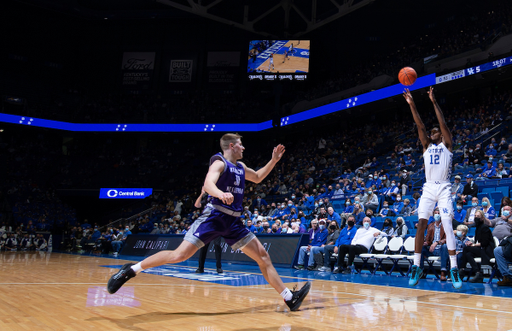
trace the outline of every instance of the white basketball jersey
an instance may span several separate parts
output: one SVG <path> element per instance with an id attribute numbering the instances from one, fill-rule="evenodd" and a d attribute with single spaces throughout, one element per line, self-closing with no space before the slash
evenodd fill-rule
<path id="1" fill-rule="evenodd" d="M 442 182 L 449 182 L 451 174 L 452 168 L 452 163 L 453 153 L 450 152 L 442 142 L 438 145 L 431 143 L 424 153 L 423 156 L 425 164 L 425 173 L 427 182 L 437 181 Z"/>

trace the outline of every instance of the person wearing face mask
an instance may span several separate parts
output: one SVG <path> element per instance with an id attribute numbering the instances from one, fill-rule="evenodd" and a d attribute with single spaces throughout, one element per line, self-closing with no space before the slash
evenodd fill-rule
<path id="1" fill-rule="evenodd" d="M 472 174 L 468 174 L 466 177 L 467 184 L 464 187 L 463 194 L 462 192 L 461 199 L 465 202 L 469 200 L 473 198 L 471 197 L 476 197 L 478 193 L 478 185 L 474 182 Z"/>
<path id="2" fill-rule="evenodd" d="M 256 199 L 254 199 L 251 208 L 252 206 L 252 210 L 257 209 L 261 209 L 261 206 L 268 206 L 268 204 L 259 194 Z"/>
<path id="3" fill-rule="evenodd" d="M 285 209 L 286 205 L 282 204 L 281 204 L 278 211 L 275 213 L 274 220 L 281 219 L 286 215 L 286 213 Z"/>
<path id="4" fill-rule="evenodd" d="M 403 207 L 404 204 L 403 203 L 401 199 L 401 194 L 399 194 L 396 196 L 396 200 L 395 202 L 391 208 L 392 213 L 391 216 L 396 216 L 401 214 Z"/>
<path id="5" fill-rule="evenodd" d="M 458 263 L 458 265 L 462 265 L 462 255 L 464 247 L 466 247 L 470 241 L 468 237 L 467 238 L 468 227 L 462 224 L 458 226 L 457 227 L 455 231 L 454 229 L 454 232 L 456 236 L 456 252 Z M 445 254 L 445 258 L 447 261 L 448 257 L 448 253 L 447 249 L 442 251 L 442 254 Z"/>
<path id="6" fill-rule="evenodd" d="M 390 217 L 391 215 L 389 205 L 389 204 L 386 200 L 385 202 L 384 200 L 383 205 L 378 215 L 380 217 L 385 217 L 389 215 Z"/>
<path id="7" fill-rule="evenodd" d="M 487 197 L 483 197 L 485 198 L 482 198 L 482 209 L 485 215 L 486 219 L 491 220 L 495 218 L 496 216 L 496 212 L 493 206 L 492 207 L 490 201 Z"/>
<path id="8" fill-rule="evenodd" d="M 457 175 L 454 179 L 454 183 L 452 184 L 451 193 L 452 201 L 455 202 L 461 199 L 464 187 L 463 186 L 461 183 L 461 177 Z"/>
<path id="9" fill-rule="evenodd" d="M 311 252 L 309 256 L 307 270 L 314 270 L 314 254 L 320 252 L 323 248 L 326 243 L 328 232 L 326 228 L 326 223 L 325 219 L 321 219 L 316 223 L 312 222 L 312 224 L 317 224 L 318 228 L 315 229 L 315 225 L 310 231 L 310 243 L 308 246 L 304 246 L 300 247 L 299 253 L 298 264 L 294 268 L 298 270 L 304 269 L 304 262 L 305 256 L 308 251 Z"/>
<path id="10" fill-rule="evenodd" d="M 391 219 L 390 218 L 386 218 L 384 221 L 381 231 L 386 233 L 388 236 L 392 236 L 395 230 L 393 226 L 393 223 Z"/>
<path id="11" fill-rule="evenodd" d="M 346 199 L 345 204 L 345 208 L 343 212 L 343 213 L 340 214 L 341 222 L 342 222 L 340 228 L 344 228 L 346 224 L 346 219 L 347 221 L 348 217 L 352 215 L 354 211 L 354 205 L 353 207 L 352 202 L 350 199 Z"/>
<path id="12" fill-rule="evenodd" d="M 395 237 L 400 237 L 403 239 L 405 239 L 405 237 L 408 233 L 408 228 L 404 221 L 403 217 L 398 217 L 396 221 L 397 226 L 396 227 L 394 230 L 393 234 L 390 236 Z"/>
<path id="13" fill-rule="evenodd" d="M 411 177 L 409 173 L 406 169 L 403 169 L 402 174 L 400 178 L 400 183 L 399 188 L 400 186 L 402 195 L 405 195 L 407 192 L 408 186 L 411 181 Z M 407 164 L 405 165 L 410 166 L 410 164 Z"/>
<path id="14" fill-rule="evenodd" d="M 493 164 L 493 160 L 491 156 L 487 162 L 487 164 L 485 167 L 477 169 L 477 171 L 482 172 L 478 177 L 476 180 L 484 180 L 488 178 L 491 178 L 496 176 L 496 168 Z"/>
<path id="15" fill-rule="evenodd" d="M 353 215 L 355 218 L 356 224 L 362 224 L 363 220 L 365 216 L 365 213 L 361 205 L 357 204 L 354 205 L 354 210 Z"/>
<path id="16" fill-rule="evenodd" d="M 472 207 L 466 211 L 466 216 L 464 220 L 463 224 L 469 227 L 473 227 L 476 226 L 474 222 L 475 215 L 477 211 L 482 210 L 482 209 L 478 204 L 479 201 L 477 197 L 473 197 L 472 200 Z"/>
<path id="17" fill-rule="evenodd" d="M 478 210 L 475 216 L 474 221 L 476 228 L 474 240 L 474 243 L 470 242 L 464 247 L 461 260 L 461 266 L 465 266 L 468 262 L 471 266 L 470 270 L 463 269 L 460 273 L 462 279 L 467 275 L 475 274 L 475 276 L 468 280 L 472 283 L 483 283 L 484 277 L 481 271 L 481 265 L 490 266 L 490 259 L 494 257 L 494 252 L 495 244 L 492 233 L 488 225 L 489 221 L 485 219 L 484 211 Z M 479 266 L 475 261 L 475 257 L 481 257 L 481 263 Z"/>
<path id="18" fill-rule="evenodd" d="M 377 210 L 379 203 L 377 195 L 374 191 L 372 187 L 368 188 L 365 196 L 363 197 L 362 202 L 366 210 L 370 209 L 374 211 L 374 212 Z"/>
<path id="19" fill-rule="evenodd" d="M 453 228 L 455 231 L 459 225 L 463 225 L 464 220 L 466 216 L 466 210 L 463 209 L 463 202 L 460 200 L 457 201 L 456 209 L 454 212 L 452 224 L 453 224 Z"/>
<path id="20" fill-rule="evenodd" d="M 319 247 L 313 247 L 311 251 L 314 256 L 316 266 L 315 270 L 320 271 L 320 269 L 323 269 L 324 263 L 324 258 L 322 254 L 325 254 L 326 247 L 333 247 L 338 238 L 340 234 L 339 226 L 336 221 L 327 222 L 328 235 L 325 244 Z"/>
<path id="21" fill-rule="evenodd" d="M 348 267 L 352 266 L 355 256 L 360 254 L 367 253 L 373 244 L 376 237 L 383 236 L 387 236 L 387 234 L 377 229 L 370 226 L 371 221 L 369 217 L 365 217 L 363 221 L 364 226 L 358 229 L 354 237 L 349 245 L 340 245 L 338 248 L 338 267 L 334 269 L 333 273 L 339 273 L 343 271 L 344 274 L 350 274 L 351 270 Z M 348 261 L 346 267 L 343 266 L 344 261 L 347 254 L 348 254 Z"/>
<path id="22" fill-rule="evenodd" d="M 497 155 L 497 150 L 496 150 L 494 145 L 491 143 L 486 150 L 484 156 L 489 159 L 492 158 Z"/>
<path id="23" fill-rule="evenodd" d="M 441 256 L 441 280 L 446 282 L 447 272 L 447 261 L 449 260 L 443 258 L 442 252 L 443 246 L 446 246 L 446 234 L 442 223 L 441 222 L 441 216 L 437 207 L 433 214 L 434 222 L 428 225 L 427 232 L 423 245 L 420 266 L 423 267 L 424 263 L 424 259 L 430 256 Z M 445 258 L 448 258 L 448 252 L 446 249 L 446 254 Z M 452 231 L 451 227 L 448 231 Z"/>
<path id="24" fill-rule="evenodd" d="M 492 235 L 500 241 L 507 237 L 512 236 L 512 207 L 505 205 L 502 210 L 499 217 L 494 219 L 490 220 L 486 218 L 486 223 L 489 227 L 493 227 Z"/>
<path id="25" fill-rule="evenodd" d="M 396 199 L 397 194 L 399 194 L 399 189 L 397 185 L 396 187 L 396 182 L 393 180 L 391 183 L 390 187 L 388 188 L 383 192 L 385 200 L 386 201 L 390 203 L 394 203 Z"/>
<path id="26" fill-rule="evenodd" d="M 123 243 L 122 240 L 123 236 L 123 232 L 121 231 L 118 232 L 112 235 L 112 239 L 111 243 L 114 257 L 115 256 L 119 256 L 118 255 L 121 249 Z"/>
<path id="27" fill-rule="evenodd" d="M 323 267 L 319 268 L 319 271 L 326 272 L 331 272 L 331 265 L 330 258 L 333 253 L 338 253 L 338 248 L 343 245 L 350 245 L 355 235 L 357 230 L 355 227 L 355 218 L 352 216 L 348 216 L 347 226 L 342 229 L 339 233 L 338 237 L 334 244 L 330 245 L 326 245 L 324 248 L 324 260 Z"/>

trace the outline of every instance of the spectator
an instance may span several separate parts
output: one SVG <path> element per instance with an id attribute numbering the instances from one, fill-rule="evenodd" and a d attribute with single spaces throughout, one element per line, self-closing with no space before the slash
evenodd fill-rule
<path id="1" fill-rule="evenodd" d="M 364 210 L 363 212 L 361 205 L 357 204 L 355 204 L 354 207 L 354 211 L 353 215 L 355 218 L 356 224 L 362 224 L 365 216 Z"/>
<path id="2" fill-rule="evenodd" d="M 456 238 L 456 249 L 457 263 L 460 268 L 462 261 L 462 255 L 463 249 L 467 246 L 468 242 L 470 242 L 469 238 L 467 236 L 468 231 L 468 227 L 462 224 L 457 227 L 456 231 L 454 231 L 456 235 L 455 240 Z M 445 254 L 444 258 L 448 261 L 449 257 L 447 249 L 443 249 L 442 254 Z"/>
<path id="3" fill-rule="evenodd" d="M 390 216 L 397 216 L 401 214 L 403 207 L 404 204 L 403 203 L 401 200 L 401 194 L 397 194 L 395 203 L 393 205 L 390 209 L 391 213 L 392 212 Z M 389 216 L 389 213 L 388 214 Z"/>
<path id="4" fill-rule="evenodd" d="M 466 210 L 463 209 L 463 204 L 462 200 L 458 200 L 456 205 L 456 209 L 454 212 L 452 223 L 453 224 L 453 228 L 454 230 L 458 228 L 459 225 L 463 224 L 464 221 L 466 217 Z"/>
<path id="5" fill-rule="evenodd" d="M 12 233 L 10 234 L 9 234 L 7 239 L 5 243 L 5 250 L 8 251 L 16 251 L 18 247 L 18 242 L 14 234 Z"/>
<path id="6" fill-rule="evenodd" d="M 465 202 L 472 199 L 472 197 L 476 197 L 478 193 L 478 185 L 474 182 L 473 177 L 473 175 L 469 174 L 466 177 L 467 184 L 464 187 L 463 193 L 462 194 L 461 199 Z"/>
<path id="7" fill-rule="evenodd" d="M 511 206 L 512 208 L 512 201 L 509 197 L 505 196 L 501 199 L 501 203 L 499 213 L 497 216 L 499 217 L 503 211 L 503 207 L 506 206 Z"/>
<path id="8" fill-rule="evenodd" d="M 374 211 L 374 213 L 377 209 L 379 205 L 379 201 L 377 195 L 373 192 L 372 188 L 367 189 L 367 193 L 363 198 L 362 202 L 365 209 L 365 210 L 370 209 Z"/>
<path id="9" fill-rule="evenodd" d="M 381 231 L 385 233 L 386 233 L 387 236 L 392 236 L 395 230 L 394 229 L 392 220 L 390 218 L 386 218 L 383 223 L 383 225 Z"/>
<path id="10" fill-rule="evenodd" d="M 294 268 L 300 270 L 304 269 L 304 261 L 306 253 L 310 251 L 308 262 L 307 270 L 314 270 L 314 254 L 319 252 L 322 247 L 326 242 L 328 234 L 328 230 L 326 228 L 326 222 L 324 219 L 320 219 L 318 222 L 312 222 L 313 227 L 310 231 L 310 243 L 308 246 L 304 246 L 300 247 L 298 263 Z M 315 226 L 318 225 L 318 228 Z"/>
<path id="11" fill-rule="evenodd" d="M 470 208 L 466 211 L 466 216 L 464 220 L 463 224 L 469 227 L 474 227 L 475 225 L 474 220 L 476 212 L 483 209 L 478 205 L 479 200 L 476 196 L 472 198 L 472 207 Z"/>
<path id="12" fill-rule="evenodd" d="M 246 227 L 249 231 L 253 233 L 257 233 L 257 229 L 256 228 L 253 224 L 252 220 L 248 219 L 247 222 Z"/>
<path id="13" fill-rule="evenodd" d="M 406 217 L 411 215 L 412 211 L 412 206 L 410 204 L 410 200 L 406 198 L 403 203 L 403 208 L 401 214 L 401 216 L 405 216 Z"/>
<path id="14" fill-rule="evenodd" d="M 490 201 L 487 197 L 483 197 L 482 200 L 482 208 L 484 212 L 486 219 L 491 220 L 495 218 L 496 217 L 496 213 L 494 208 L 491 205 Z"/>
<path id="15" fill-rule="evenodd" d="M 375 238 L 379 236 L 386 236 L 386 234 L 373 227 L 370 227 L 371 218 L 365 217 L 363 221 L 364 226 L 362 228 L 358 229 L 350 245 L 341 245 L 338 249 L 338 267 L 334 269 L 333 273 L 340 273 L 344 269 L 343 273 L 347 274 L 352 272 L 348 268 L 343 269 L 343 264 L 347 253 L 349 254 L 347 266 L 352 266 L 355 256 L 363 253 L 367 253 L 373 244 Z"/>
<path id="16" fill-rule="evenodd" d="M 503 278 L 502 280 L 497 282 L 497 286 L 512 286 L 512 273 L 510 272 L 509 265 L 512 261 L 512 237 L 508 237 L 502 241 L 499 246 L 494 249 L 494 254 L 497 266 Z"/>
<path id="17" fill-rule="evenodd" d="M 121 249 L 123 242 L 122 240 L 124 235 L 123 232 L 124 231 L 117 231 L 112 237 L 111 246 L 112 244 L 113 254 L 114 256 L 118 256 L 119 253 Z"/>
<path id="18" fill-rule="evenodd" d="M 407 194 L 408 183 L 411 181 L 411 177 L 410 175 L 406 169 L 405 169 L 401 172 L 403 172 L 400 178 L 400 185 L 402 196 Z M 410 159 L 410 156 L 409 157 Z"/>
<path id="19" fill-rule="evenodd" d="M 383 192 L 385 201 L 386 201 L 389 203 L 394 203 L 396 199 L 397 194 L 399 194 L 399 189 L 396 185 L 396 182 L 393 180 L 391 183 L 390 187 L 389 187 Z"/>
<path id="20" fill-rule="evenodd" d="M 22 239 L 19 246 L 21 250 L 32 250 L 34 247 L 34 245 L 31 238 L 27 232 Z"/>
<path id="21" fill-rule="evenodd" d="M 352 202 L 350 199 L 346 199 L 345 204 L 346 208 L 345 206 L 344 212 L 340 215 L 340 217 L 342 220 L 341 228 L 344 228 L 345 226 L 346 221 L 348 218 L 348 217 L 352 215 L 354 211 L 354 205 L 353 207 Z"/>
<path id="22" fill-rule="evenodd" d="M 397 225 L 393 232 L 391 236 L 394 237 L 401 237 L 402 239 L 406 239 L 405 238 L 408 233 L 408 228 L 404 221 L 403 217 L 397 217 L 397 219 L 396 221 Z"/>
<path id="23" fill-rule="evenodd" d="M 380 217 L 387 217 L 388 215 L 391 216 L 389 205 L 390 204 L 386 201 L 384 201 L 383 204 L 383 206 L 378 215 Z"/>
<path id="24" fill-rule="evenodd" d="M 412 210 L 411 215 L 413 215 L 417 214 L 417 212 L 421 198 L 421 197 L 420 193 L 416 192 L 413 195 L 414 202 L 412 206 Z"/>
<path id="25" fill-rule="evenodd" d="M 508 150 L 506 152 L 503 156 L 503 160 L 507 161 L 512 160 L 512 144 L 509 144 L 508 146 Z"/>
<path id="26" fill-rule="evenodd" d="M 461 260 L 461 266 L 464 268 L 469 261 L 471 268 L 469 271 L 465 269 L 460 271 L 460 276 L 462 280 L 467 275 L 471 275 L 475 272 L 475 276 L 468 281 L 472 283 L 482 283 L 484 278 L 480 268 L 483 265 L 489 266 L 490 264 L 489 260 L 493 258 L 493 254 L 495 246 L 494 240 L 491 231 L 487 225 L 489 221 L 485 219 L 484 211 L 478 210 L 475 216 L 474 221 L 476 228 L 474 243 L 469 242 L 463 250 L 463 254 Z M 475 257 L 481 257 L 481 263 L 479 266 L 475 261 Z"/>
<path id="27" fill-rule="evenodd" d="M 328 215 L 327 219 L 330 221 L 336 221 L 338 224 L 338 226 L 341 226 L 341 219 L 340 215 L 336 212 L 335 212 L 333 207 L 328 207 Z"/>
<path id="28" fill-rule="evenodd" d="M 318 247 L 313 247 L 312 254 L 315 253 L 314 257 L 317 266 L 316 271 L 322 269 L 324 265 L 324 261 L 322 253 L 326 254 L 325 253 L 325 248 L 329 246 L 333 246 L 337 240 L 340 234 L 339 226 L 336 221 L 331 221 L 328 227 L 328 234 L 325 245 Z"/>
<path id="29" fill-rule="evenodd" d="M 464 189 L 463 185 L 461 183 L 461 177 L 457 175 L 458 176 L 455 176 L 454 182 L 452 185 L 451 193 L 452 201 L 455 202 L 461 199 L 462 194 Z"/>
<path id="30" fill-rule="evenodd" d="M 491 234 L 500 241 L 512 235 L 512 218 L 511 220 L 512 207 L 508 206 L 504 206 L 500 216 L 491 220 L 485 218 L 486 225 L 494 228 Z"/>
<path id="31" fill-rule="evenodd" d="M 441 257 L 441 281 L 446 281 L 447 269 L 447 263 L 448 253 L 446 245 L 446 235 L 443 227 L 441 223 L 441 216 L 437 207 L 434 212 L 434 217 L 435 221 L 429 225 L 427 229 L 427 233 L 425 241 L 423 245 L 420 266 L 424 267 L 424 259 L 432 255 Z M 444 254 L 444 250 L 446 251 L 446 255 Z M 450 228 L 449 231 L 453 231 Z"/>
<path id="32" fill-rule="evenodd" d="M 493 165 L 492 162 L 492 158 L 490 158 L 487 162 L 487 166 L 479 169 L 477 169 L 483 172 L 480 174 L 478 179 L 482 180 L 485 178 L 491 178 L 496 176 L 496 169 Z"/>
<path id="33" fill-rule="evenodd" d="M 42 234 L 37 234 L 37 236 L 35 240 L 34 239 L 34 244 L 36 251 L 45 251 L 48 249 L 46 240 L 43 236 Z"/>
<path id="34" fill-rule="evenodd" d="M 369 226 L 373 227 L 375 226 L 376 220 L 374 216 L 373 210 L 369 209 L 366 212 L 366 217 L 369 217 L 371 220 L 371 225 Z M 361 226 L 363 226 L 362 221 L 360 224 L 356 224 L 356 227 L 359 228 Z"/>
<path id="35" fill-rule="evenodd" d="M 495 178 L 500 178 L 498 179 L 507 178 L 509 177 L 509 171 L 504 168 L 504 165 L 502 161 L 499 161 L 498 164 L 498 168 L 496 169 L 496 173 Z"/>

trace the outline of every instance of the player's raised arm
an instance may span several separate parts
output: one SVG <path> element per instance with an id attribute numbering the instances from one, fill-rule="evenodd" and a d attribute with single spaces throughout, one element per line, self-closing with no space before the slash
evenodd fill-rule
<path id="1" fill-rule="evenodd" d="M 216 160 L 210 167 L 208 172 L 206 176 L 203 188 L 208 194 L 221 200 L 225 204 L 229 205 L 235 200 L 232 194 L 228 192 L 223 192 L 217 188 L 216 184 L 218 180 L 224 169 L 224 165 L 223 161 Z"/>
<path id="2" fill-rule="evenodd" d="M 443 112 L 442 111 L 438 104 L 434 94 L 433 88 L 431 85 L 429 92 L 428 92 L 430 100 L 431 100 L 434 106 L 437 118 L 439 122 L 441 132 L 443 136 L 443 140 L 446 147 L 451 151 L 452 149 L 452 136 L 450 131 L 446 123 Z"/>
<path id="3" fill-rule="evenodd" d="M 285 151 L 285 147 L 280 144 L 275 147 L 273 151 L 271 160 L 262 168 L 256 171 L 248 167 L 244 164 L 245 172 L 245 179 L 255 183 L 259 183 L 271 172 L 275 165 L 281 158 Z"/>
<path id="4" fill-rule="evenodd" d="M 418 132 L 420 140 L 425 151 L 427 149 L 430 143 L 424 123 L 422 121 L 420 116 L 418 112 L 414 101 L 409 89 L 406 88 L 403 94 L 404 97 L 407 102 L 410 106 L 413 117 L 418 129 Z"/>

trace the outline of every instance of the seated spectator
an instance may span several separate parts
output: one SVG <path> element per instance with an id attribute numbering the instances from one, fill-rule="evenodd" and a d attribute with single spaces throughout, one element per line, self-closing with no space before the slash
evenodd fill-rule
<path id="1" fill-rule="evenodd" d="M 304 261 L 306 253 L 310 252 L 307 269 L 312 271 L 314 268 L 314 254 L 312 250 L 314 247 L 316 251 L 323 245 L 325 245 L 328 234 L 328 230 L 326 228 L 326 223 L 325 219 L 321 219 L 317 222 L 313 221 L 312 224 L 313 226 L 309 233 L 310 242 L 308 246 L 304 246 L 300 247 L 298 263 L 294 268 L 300 270 L 304 269 Z"/>
<path id="2" fill-rule="evenodd" d="M 397 194 L 399 194 L 399 189 L 397 185 L 396 187 L 396 181 L 392 180 L 391 183 L 390 187 L 385 189 L 383 192 L 384 198 L 388 203 L 394 203 L 396 199 Z"/>
<path id="3" fill-rule="evenodd" d="M 492 235 L 501 241 L 501 240 L 512 235 L 512 221 L 511 217 L 512 209 L 510 206 L 504 206 L 500 217 L 495 218 L 491 220 L 486 219 L 486 225 L 493 228 Z"/>
<path id="4" fill-rule="evenodd" d="M 401 190 L 402 197 L 404 195 L 406 195 L 408 187 L 408 185 L 411 180 L 411 176 L 407 170 L 405 169 L 403 169 L 403 170 L 400 177 L 400 182 L 399 187 Z M 406 160 L 406 165 L 409 166 L 411 165 L 412 161 L 407 162 Z M 410 161 L 411 159 L 411 155 L 409 155 L 408 157 Z"/>
<path id="5" fill-rule="evenodd" d="M 385 233 L 386 233 L 387 236 L 392 236 L 395 230 L 393 226 L 393 223 L 391 219 L 390 218 L 386 218 L 384 221 L 381 231 Z"/>
<path id="6" fill-rule="evenodd" d="M 13 233 L 12 233 L 10 234 L 9 234 L 4 246 L 6 251 L 16 251 L 18 247 L 18 243 L 17 239 Z"/>
<path id="7" fill-rule="evenodd" d="M 441 216 L 437 207 L 434 212 L 434 217 L 435 221 L 429 225 L 428 225 L 426 238 L 422 249 L 422 253 L 420 265 L 422 268 L 424 265 L 424 259 L 432 255 L 441 257 L 441 281 L 446 281 L 447 271 L 448 252 L 446 245 L 446 235 L 443 227 L 441 221 Z M 442 253 L 446 250 L 446 256 Z M 453 231 L 450 228 L 449 231 Z"/>
<path id="8" fill-rule="evenodd" d="M 452 222 L 454 231 L 459 225 L 463 224 L 464 221 L 466 217 L 466 210 L 463 209 L 463 204 L 462 200 L 458 200 L 457 203 L 454 213 Z"/>
<path id="9" fill-rule="evenodd" d="M 342 223 L 340 227 L 343 228 L 345 227 L 346 219 L 347 221 L 348 217 L 352 215 L 354 210 L 354 205 L 353 207 L 352 202 L 350 199 L 346 199 L 345 204 L 345 208 L 343 212 L 340 216 L 341 220 L 342 218 Z"/>
<path id="10" fill-rule="evenodd" d="M 387 236 L 386 234 L 373 227 L 370 227 L 371 218 L 365 217 L 363 221 L 364 226 L 362 228 L 358 229 L 350 245 L 341 245 L 338 249 L 338 267 L 334 269 L 333 273 L 340 273 L 343 269 L 343 273 L 347 274 L 352 273 L 350 269 L 343 266 L 346 254 L 349 253 L 348 261 L 346 266 L 351 267 L 353 263 L 355 256 L 360 254 L 367 253 L 370 249 L 373 244 L 375 238 L 379 236 Z"/>
<path id="11" fill-rule="evenodd" d="M 455 176 L 454 182 L 452 185 L 451 193 L 452 201 L 455 202 L 461 199 L 462 194 L 464 189 L 464 187 L 461 182 L 461 178 L 458 174 L 457 176 Z"/>
<path id="12" fill-rule="evenodd" d="M 338 248 L 343 245 L 350 245 L 355 235 L 357 230 L 355 227 L 355 220 L 354 216 L 349 216 L 347 222 L 347 227 L 343 228 L 340 233 L 336 242 L 332 245 L 326 245 L 324 248 L 324 266 L 318 270 L 324 272 L 331 271 L 330 262 L 330 258 L 333 253 L 338 253 Z"/>
<path id="13" fill-rule="evenodd" d="M 503 156 L 503 160 L 507 161 L 505 162 L 512 160 L 512 144 L 509 144 L 508 146 L 508 150 L 506 152 Z"/>
<path id="14" fill-rule="evenodd" d="M 396 196 L 396 200 L 392 207 L 390 207 L 391 214 L 388 213 L 389 216 L 397 216 L 401 214 L 402 213 L 403 205 L 404 205 L 402 201 L 401 200 L 401 194 L 399 194 Z"/>
<path id="15" fill-rule="evenodd" d="M 412 210 L 411 215 L 416 215 L 418 211 L 419 204 L 421 199 L 421 196 L 419 192 L 415 192 L 413 195 L 414 202 L 412 204 Z"/>
<path id="16" fill-rule="evenodd" d="M 404 221 L 403 217 L 398 217 L 396 221 L 397 225 L 392 234 L 391 237 L 401 237 L 402 239 L 406 239 L 405 238 L 408 233 L 408 228 Z"/>
<path id="17" fill-rule="evenodd" d="M 468 237 L 467 236 L 468 231 L 468 227 L 462 224 L 460 225 L 459 225 L 455 231 L 454 231 L 456 235 L 455 240 L 456 238 L 456 249 L 457 263 L 460 268 L 462 261 L 462 254 L 464 247 L 466 247 L 470 241 Z M 444 249 L 446 250 L 443 250 L 442 254 L 445 254 L 445 258 L 448 262 L 449 256 L 448 249 Z"/>
<path id="18" fill-rule="evenodd" d="M 250 232 L 255 233 L 257 232 L 257 230 L 255 226 L 254 227 L 253 223 L 251 219 L 248 219 L 246 225 L 246 227 Z"/>
<path id="19" fill-rule="evenodd" d="M 113 252 L 114 256 L 117 256 L 119 253 L 123 244 L 122 238 L 124 237 L 123 231 L 117 231 L 112 237 L 111 245 L 112 245 Z"/>
<path id="20" fill-rule="evenodd" d="M 32 239 L 29 235 L 30 234 L 26 233 L 21 240 L 19 245 L 20 249 L 25 251 L 34 249 L 34 245 Z"/>
<path id="21" fill-rule="evenodd" d="M 465 204 L 466 200 L 467 201 L 472 199 L 472 197 L 476 197 L 478 193 L 478 185 L 474 182 L 473 177 L 473 175 L 469 174 L 466 177 L 467 184 L 464 187 L 464 189 L 461 198 Z"/>
<path id="22" fill-rule="evenodd" d="M 48 249 L 46 240 L 43 236 L 42 234 L 37 234 L 37 235 L 34 241 L 34 244 L 36 251 L 45 251 Z"/>
<path id="23" fill-rule="evenodd" d="M 471 266 L 471 270 L 463 269 L 460 272 L 460 276 L 462 280 L 467 275 L 471 275 L 475 272 L 475 276 L 468 281 L 472 283 L 482 283 L 484 278 L 483 274 L 481 271 L 481 265 L 489 266 L 490 264 L 489 260 L 493 257 L 495 245 L 492 233 L 488 226 L 489 221 L 485 219 L 484 211 L 478 210 L 475 215 L 474 222 L 476 228 L 474 240 L 475 243 L 470 242 L 463 250 L 463 254 L 461 260 L 461 267 L 465 268 L 467 263 L 469 262 Z M 475 262 L 475 257 L 481 257 L 481 264 L 479 265 Z"/>
<path id="24" fill-rule="evenodd" d="M 362 224 L 365 214 L 363 210 L 362 209 L 361 205 L 357 204 L 355 206 L 354 204 L 354 209 L 353 216 L 355 217 L 356 223 L 357 224 Z"/>
<path id="25" fill-rule="evenodd" d="M 387 217 L 388 215 L 391 216 L 389 205 L 389 204 L 386 200 L 384 203 L 383 201 L 383 206 L 378 215 L 380 217 Z"/>
<path id="26" fill-rule="evenodd" d="M 482 209 L 484 212 L 486 219 L 492 220 L 493 219 L 496 217 L 496 213 L 494 208 L 491 205 L 490 201 L 487 197 L 483 197 L 485 198 L 482 198 Z"/>
<path id="27" fill-rule="evenodd" d="M 373 191 L 371 187 L 369 187 L 366 194 L 363 198 L 362 202 L 365 209 L 365 210 L 370 209 L 374 211 L 374 213 L 377 209 L 379 205 L 379 201 L 377 195 Z"/>
<path id="28" fill-rule="evenodd" d="M 508 237 L 508 238 L 502 241 L 499 246 L 494 249 L 494 254 L 497 266 L 503 278 L 502 280 L 497 282 L 497 286 L 512 286 L 512 273 L 510 272 L 509 265 L 512 261 L 512 237 Z"/>
<path id="29" fill-rule="evenodd" d="M 493 157 L 497 155 L 497 150 L 496 150 L 494 145 L 491 143 L 488 147 L 485 153 L 484 157 L 492 160 Z"/>
<path id="30" fill-rule="evenodd" d="M 496 168 L 493 166 L 492 161 L 492 157 L 491 159 L 487 161 L 487 165 L 485 167 L 481 168 L 480 168 L 476 171 L 481 171 L 483 172 L 479 175 L 479 179 L 490 178 L 495 177 L 496 175 Z"/>
<path id="31" fill-rule="evenodd" d="M 263 223 L 263 228 L 262 233 L 265 234 L 270 234 L 272 233 L 272 229 L 270 227 L 268 222 L 266 221 L 264 222 Z"/>
<path id="32" fill-rule="evenodd" d="M 335 212 L 333 207 L 328 207 L 328 218 L 327 216 L 328 221 L 336 221 L 338 224 L 339 227 L 341 224 L 341 219 L 340 215 L 336 212 Z"/>
<path id="33" fill-rule="evenodd" d="M 504 178 L 508 178 L 510 173 L 509 171 L 504 168 L 504 165 L 502 161 L 499 161 L 498 163 L 498 167 L 496 170 L 496 174 L 494 178 L 498 178 L 500 179 Z"/>
<path id="34" fill-rule="evenodd" d="M 366 217 L 369 217 L 371 220 L 371 225 L 369 226 L 373 227 L 375 226 L 376 220 L 374 216 L 374 214 L 373 210 L 370 209 L 366 211 Z M 361 223 L 356 224 L 357 229 L 358 228 L 362 226 L 363 226 L 362 221 L 361 222 Z"/>
<path id="35" fill-rule="evenodd" d="M 403 207 L 402 211 L 400 215 L 406 217 L 411 215 L 412 211 L 412 206 L 410 204 L 410 200 L 406 198 L 403 203 Z"/>
<path id="36" fill-rule="evenodd" d="M 469 227 L 474 227 L 475 225 L 474 220 L 476 211 L 481 211 L 482 209 L 478 204 L 479 201 L 477 197 L 475 196 L 476 197 L 472 197 L 472 207 L 466 211 L 466 216 L 464 220 L 463 224 Z"/>
<path id="37" fill-rule="evenodd" d="M 314 254 L 314 259 L 316 262 L 316 269 L 314 270 L 319 270 L 323 268 L 324 263 L 324 259 L 322 253 L 325 254 L 325 247 L 333 246 L 337 240 L 340 234 L 339 226 L 336 221 L 330 221 L 328 228 L 328 233 L 327 238 L 325 244 L 319 247 L 313 247 L 310 254 Z"/>

